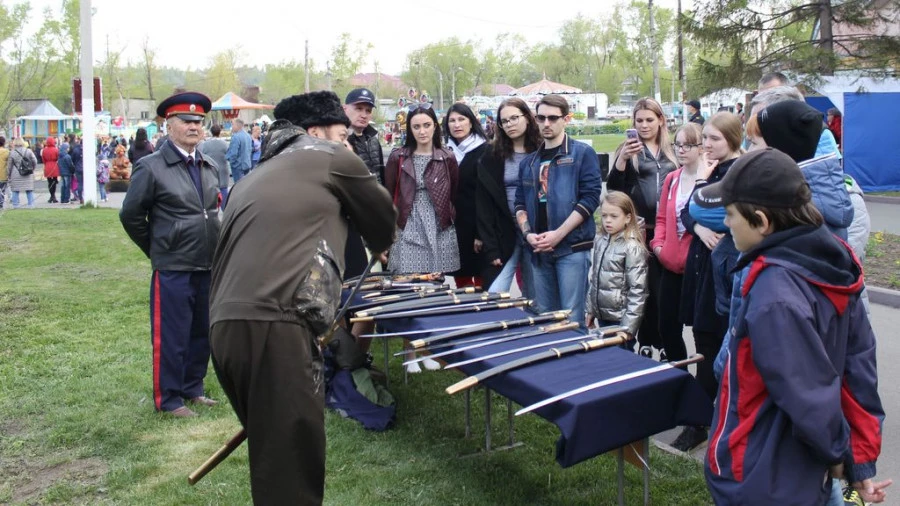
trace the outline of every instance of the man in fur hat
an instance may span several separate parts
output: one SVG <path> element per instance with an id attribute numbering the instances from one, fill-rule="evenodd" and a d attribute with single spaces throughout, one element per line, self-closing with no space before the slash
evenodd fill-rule
<path id="1" fill-rule="evenodd" d="M 385 251 L 392 243 L 396 217 L 390 196 L 356 155 L 337 140 L 346 134 L 348 122 L 337 96 L 330 92 L 315 92 L 286 98 L 279 103 L 254 175 L 232 189 L 213 263 L 210 309 L 210 338 L 215 372 L 248 436 L 252 495 L 255 504 L 322 504 L 325 467 L 324 396 L 323 366 L 317 337 L 325 333 L 332 323 L 340 299 L 348 216 L 373 251 Z"/>

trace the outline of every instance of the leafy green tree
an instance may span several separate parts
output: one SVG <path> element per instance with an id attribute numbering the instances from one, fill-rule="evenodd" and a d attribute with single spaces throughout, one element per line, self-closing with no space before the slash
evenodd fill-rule
<path id="1" fill-rule="evenodd" d="M 900 0 L 882 0 L 878 2 L 817 0 L 699 0 L 694 3 L 694 10 L 684 15 L 686 29 L 698 46 L 701 55 L 695 65 L 695 74 L 705 83 L 715 83 L 718 88 L 730 86 L 755 87 L 756 81 L 766 72 L 776 70 L 789 71 L 797 74 L 830 75 L 839 70 L 858 70 L 887 74 L 896 70 L 900 53 L 900 37 L 889 34 L 888 26 L 897 23 L 900 16 Z"/>
<path id="2" fill-rule="evenodd" d="M 238 75 L 238 71 L 240 55 L 237 49 L 230 48 L 217 53 L 211 58 L 210 66 L 206 71 L 206 76 L 200 89 L 204 89 L 214 101 L 229 91 L 240 94 L 242 89 L 241 82 Z"/>
<path id="3" fill-rule="evenodd" d="M 349 80 L 359 72 L 366 60 L 373 46 L 358 39 L 352 39 L 350 33 L 345 32 L 341 34 L 338 41 L 332 49 L 328 71 L 331 75 L 331 88 L 340 96 L 348 92 L 353 88 Z"/>

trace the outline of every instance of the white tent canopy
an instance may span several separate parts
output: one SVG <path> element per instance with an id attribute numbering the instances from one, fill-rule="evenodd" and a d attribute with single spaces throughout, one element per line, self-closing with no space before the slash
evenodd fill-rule
<path id="1" fill-rule="evenodd" d="M 33 110 L 27 115 L 16 118 L 19 120 L 30 120 L 47 121 L 60 120 L 77 119 L 77 116 L 68 115 L 64 114 L 60 111 L 48 100 L 44 100 Z"/>
<path id="2" fill-rule="evenodd" d="M 900 79 L 888 78 L 882 79 L 845 75 L 825 76 L 816 78 L 821 84 L 808 87 L 827 97 L 843 114 L 845 112 L 844 99 L 844 93 L 895 93 L 900 92 Z"/>

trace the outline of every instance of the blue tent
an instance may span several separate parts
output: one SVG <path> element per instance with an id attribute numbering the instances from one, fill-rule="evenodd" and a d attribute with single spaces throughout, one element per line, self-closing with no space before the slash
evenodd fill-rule
<path id="1" fill-rule="evenodd" d="M 810 105 L 824 112 L 833 106 L 843 113 L 843 128 L 842 145 L 845 172 L 853 176 L 865 191 L 900 191 L 900 159 L 892 154 L 893 149 L 900 138 L 900 120 L 897 115 L 900 110 L 900 79 L 877 79 L 846 76 L 822 77 L 823 84 L 812 87 L 822 96 L 808 96 L 806 100 Z"/>

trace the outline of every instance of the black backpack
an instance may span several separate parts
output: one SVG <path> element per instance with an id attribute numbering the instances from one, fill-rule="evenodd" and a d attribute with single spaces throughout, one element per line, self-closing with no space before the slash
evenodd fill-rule
<path id="1" fill-rule="evenodd" d="M 18 166 L 18 171 L 21 176 L 28 176 L 34 174 L 35 165 L 34 161 L 29 157 L 20 155 L 20 162 Z"/>

